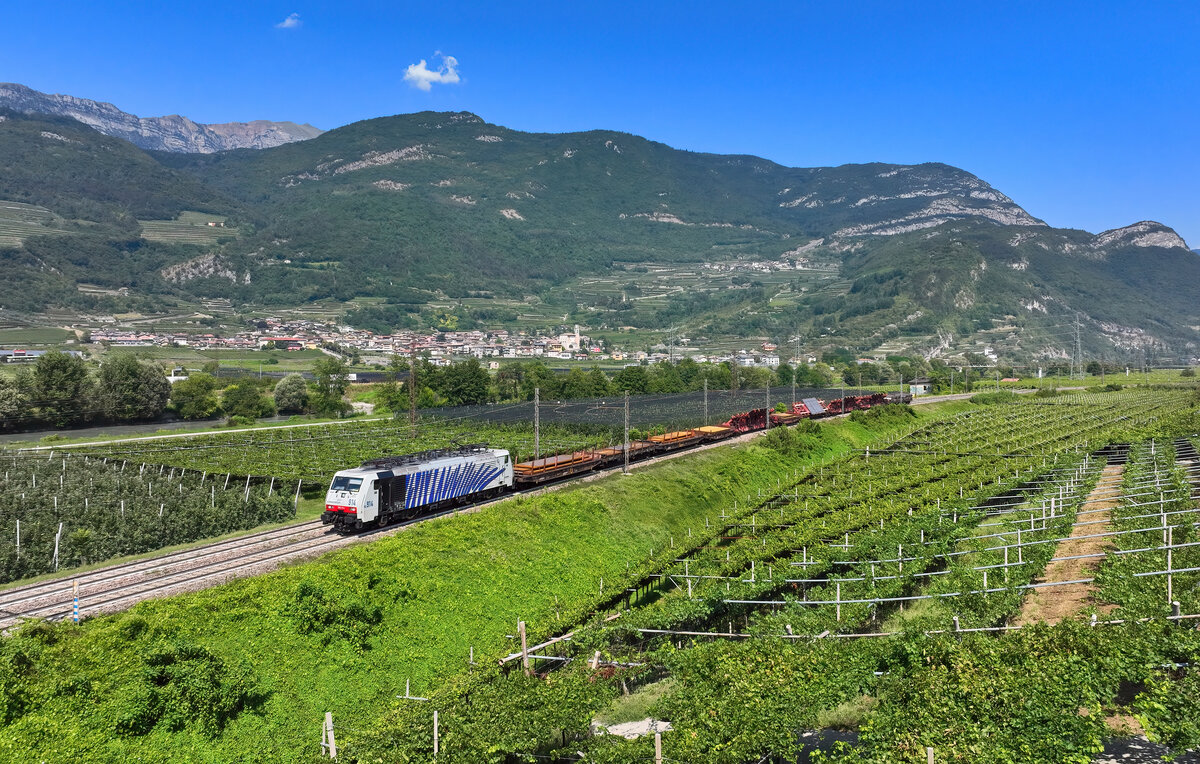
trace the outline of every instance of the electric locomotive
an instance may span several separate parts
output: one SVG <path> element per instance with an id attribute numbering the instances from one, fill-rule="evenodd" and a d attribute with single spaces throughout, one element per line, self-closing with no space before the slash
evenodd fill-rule
<path id="1" fill-rule="evenodd" d="M 368 461 L 358 468 L 339 471 L 334 476 L 327 494 L 321 521 L 340 530 L 358 530 L 370 525 L 382 528 L 393 521 L 411 519 L 423 513 L 434 511 L 477 499 L 496 496 L 513 485 L 513 465 L 508 451 L 488 448 L 485 444 L 443 449 Z"/>

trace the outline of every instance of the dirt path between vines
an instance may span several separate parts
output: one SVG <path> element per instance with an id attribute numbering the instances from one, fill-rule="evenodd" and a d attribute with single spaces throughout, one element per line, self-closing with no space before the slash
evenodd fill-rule
<path id="1" fill-rule="evenodd" d="M 1106 538 L 1080 538 L 1110 531 L 1111 510 L 1119 505 L 1124 465 L 1110 465 L 1105 467 L 1097 484 L 1079 511 L 1092 513 L 1081 515 L 1077 521 L 1095 524 L 1073 526 L 1071 536 L 1058 544 L 1055 551 L 1056 561 L 1049 563 L 1036 583 L 1068 581 L 1092 577 L 1104 558 L 1092 558 L 1063 560 L 1058 558 L 1101 553 L 1111 548 L 1112 542 Z M 1086 583 L 1034 589 L 1027 595 L 1020 614 L 1014 623 L 1020 626 L 1042 621 L 1053 624 L 1076 615 L 1094 604 L 1100 613 L 1110 612 L 1114 607 L 1098 601 L 1095 597 L 1096 588 L 1094 584 Z"/>

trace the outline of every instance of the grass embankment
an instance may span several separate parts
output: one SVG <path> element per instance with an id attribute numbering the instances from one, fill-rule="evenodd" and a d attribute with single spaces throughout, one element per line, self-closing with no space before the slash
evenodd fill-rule
<path id="1" fill-rule="evenodd" d="M 127 613 L 90 620 L 79 627 L 38 625 L 0 645 L 0 754 L 5 760 L 82 761 L 297 761 L 316 757 L 316 728 L 325 711 L 333 711 L 343 740 L 369 728 L 392 707 L 410 679 L 413 695 L 427 694 L 440 683 L 467 672 L 469 651 L 482 664 L 512 650 L 517 620 L 527 621 L 532 642 L 585 618 L 601 603 L 600 580 L 609 596 L 672 553 L 669 544 L 751 491 L 768 488 L 797 466 L 833 457 L 912 423 L 890 420 L 871 422 L 832 421 L 807 437 L 808 453 L 787 458 L 759 445 L 715 449 L 531 498 L 515 498 L 472 514 L 423 523 L 402 534 L 261 577 L 238 581 L 202 593 L 142 604 Z M 921 410 L 922 421 L 941 414 L 931 407 Z"/>

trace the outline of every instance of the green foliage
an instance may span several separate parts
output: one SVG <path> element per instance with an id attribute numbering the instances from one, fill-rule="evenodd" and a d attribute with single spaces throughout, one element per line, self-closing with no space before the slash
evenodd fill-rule
<path id="1" fill-rule="evenodd" d="M 28 410 L 29 406 L 28 396 L 21 388 L 8 379 L 2 379 L 0 383 L 0 420 L 6 428 L 18 422 Z"/>
<path id="2" fill-rule="evenodd" d="M 100 369 L 97 382 L 97 395 L 103 414 L 110 419 L 121 420 L 154 419 L 161 415 L 166 408 L 171 392 L 171 385 L 160 366 L 151 362 L 138 360 L 134 355 L 127 353 L 118 353 L 107 356 Z"/>
<path id="3" fill-rule="evenodd" d="M 819 426 L 811 420 L 803 420 L 797 427 L 776 427 L 764 436 L 761 442 L 766 447 L 774 450 L 784 456 L 792 458 L 803 458 L 823 444 L 822 432 Z"/>
<path id="4" fill-rule="evenodd" d="M 341 638 L 358 651 L 370 649 L 370 639 L 383 617 L 382 607 L 369 599 L 348 591 L 345 582 L 326 584 L 313 580 L 303 580 L 297 588 L 289 607 L 289 613 L 295 622 L 297 631 L 302 634 L 319 634 L 323 644 L 328 645 L 332 639 Z"/>
<path id="5" fill-rule="evenodd" d="M 649 379 L 645 368 L 637 365 L 624 367 L 613 379 L 613 387 L 622 392 L 627 392 L 632 395 L 643 394 L 650 392 Z"/>
<path id="6" fill-rule="evenodd" d="M 310 405 L 315 412 L 325 415 L 340 415 L 349 409 L 349 405 L 343 397 L 349 384 L 349 371 L 344 361 L 333 357 L 323 357 L 314 364 L 313 373 L 316 379 L 313 393 L 310 398 Z"/>
<path id="7" fill-rule="evenodd" d="M 949 636 L 936 639 L 914 636 L 895 646 L 896 653 L 878 690 L 879 705 L 861 731 L 865 751 L 844 757 L 848 761 L 923 761 L 925 746 L 932 746 L 940 757 L 950 760 L 980 760 L 1015 762 L 1090 762 L 1101 750 L 1106 731 L 1100 708 L 1116 695 L 1122 672 L 1105 672 L 1106 664 L 1120 657 L 1113 645 L 1091 631 L 1069 622 L 1055 629 L 1033 627 L 999 640 L 989 635 L 972 635 L 959 643 Z"/>
<path id="8" fill-rule="evenodd" d="M 1008 405 L 1017 401 L 1019 397 L 1016 393 L 1012 391 L 1005 390 L 996 392 L 978 393 L 972 396 L 970 400 L 972 403 L 980 405 Z"/>
<path id="9" fill-rule="evenodd" d="M 248 706 L 261 699 L 256 697 L 253 680 L 246 672 L 229 667 L 224 660 L 204 647 L 182 640 L 174 640 L 155 647 L 146 657 L 140 684 L 134 686 L 126 703 L 126 712 L 117 720 L 116 731 L 123 735 L 146 735 L 158 725 L 173 732 L 193 726 L 205 735 L 215 735 Z"/>
<path id="10" fill-rule="evenodd" d="M 1195 712 L 1200 706 L 1200 672 L 1194 665 L 1183 671 L 1183 678 L 1175 679 L 1162 673 L 1150 680 L 1148 689 L 1135 700 L 1139 711 L 1138 717 L 1152 739 L 1165 742 L 1180 750 L 1200 750 L 1200 716 Z"/>
<path id="11" fill-rule="evenodd" d="M 0 456 L 0 527 L 14 527 L 17 520 L 21 521 L 21 549 L 18 557 L 13 533 L 0 535 L 0 583 L 54 571 L 53 555 L 59 522 L 64 526 L 59 546 L 60 566 L 64 568 L 142 552 L 291 518 L 295 511 L 292 498 L 276 489 L 270 497 L 270 484 L 256 479 L 246 490 L 245 480 L 225 482 L 226 476 L 148 466 L 138 462 L 59 454 L 53 456 Z"/>
<path id="12" fill-rule="evenodd" d="M 916 412 L 909 406 L 905 404 L 885 404 L 864 410 L 857 410 L 850 413 L 849 420 L 858 424 L 870 425 L 875 424 L 889 426 L 894 426 L 899 423 L 911 421 L 916 418 Z"/>
<path id="13" fill-rule="evenodd" d="M 273 395 L 275 407 L 280 413 L 298 413 L 305 410 L 308 398 L 308 386 L 301 374 L 293 373 L 283 378 L 276 384 Z"/>
<path id="14" fill-rule="evenodd" d="M 490 378 L 477 359 L 473 358 L 447 367 L 440 376 L 440 390 L 447 404 L 452 406 L 484 403 L 487 401 Z"/>
<path id="15" fill-rule="evenodd" d="M 39 357 L 33 367 L 30 390 L 30 396 L 42 417 L 58 427 L 83 421 L 89 413 L 88 405 L 92 397 L 93 387 L 85 362 L 79 357 L 53 350 Z"/>
<path id="16" fill-rule="evenodd" d="M 30 703 L 28 691 L 29 676 L 35 664 L 29 655 L 13 642 L 6 640 L 0 647 L 0 724 L 9 724 L 24 714 Z"/>
<path id="17" fill-rule="evenodd" d="M 274 400 L 265 395 L 260 385 L 256 380 L 249 378 L 243 378 L 226 388 L 222 394 L 222 408 L 227 415 L 242 417 L 251 421 L 257 418 L 275 413 Z"/>

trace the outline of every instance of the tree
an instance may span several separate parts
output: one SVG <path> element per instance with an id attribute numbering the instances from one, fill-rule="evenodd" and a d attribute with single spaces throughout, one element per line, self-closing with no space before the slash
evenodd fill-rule
<path id="1" fill-rule="evenodd" d="M 534 360 L 526 363 L 521 381 L 522 399 L 527 400 L 533 400 L 535 389 L 540 389 L 541 398 L 550 399 L 558 397 L 558 376 L 546 366 L 542 360 Z"/>
<path id="2" fill-rule="evenodd" d="M 101 367 L 97 387 L 97 397 L 105 417 L 116 420 L 150 419 L 158 417 L 165 410 L 171 394 L 171 385 L 160 366 L 151 362 L 139 360 L 130 353 L 118 353 L 107 357 Z"/>
<path id="3" fill-rule="evenodd" d="M 315 411 L 328 415 L 342 415 L 350 406 L 342 399 L 349 385 L 349 372 L 347 366 L 340 358 L 324 357 L 315 362 L 313 372 L 316 379 L 314 395 L 311 400 L 312 407 Z"/>
<path id="4" fill-rule="evenodd" d="M 282 413 L 295 413 L 304 411 L 308 397 L 308 387 L 306 382 L 300 374 L 294 373 L 286 376 L 275 386 L 273 395 L 276 409 Z"/>
<path id="5" fill-rule="evenodd" d="M 247 378 L 239 380 L 225 390 L 222 397 L 222 406 L 227 415 L 254 419 L 274 413 L 272 401 L 264 395 L 255 380 Z"/>
<path id="6" fill-rule="evenodd" d="M 502 364 L 495 377 L 495 383 L 497 398 L 500 401 L 521 400 L 523 385 L 525 374 L 525 366 L 520 360 Z"/>
<path id="7" fill-rule="evenodd" d="M 58 428 L 84 420 L 88 416 L 91 402 L 92 385 L 85 362 L 79 357 L 58 351 L 50 351 L 39 357 L 34 366 L 30 381 L 30 397 L 44 418 Z"/>
<path id="8" fill-rule="evenodd" d="M 632 394 L 642 394 L 649 391 L 649 380 L 645 368 L 638 365 L 625 367 L 615 376 L 613 385 L 615 389 L 622 392 L 627 391 Z"/>
<path id="9" fill-rule="evenodd" d="M 416 406 L 420 409 L 433 408 L 441 406 L 445 403 L 437 394 L 434 390 L 428 387 L 423 387 L 418 394 Z"/>
<path id="10" fill-rule="evenodd" d="M 820 388 L 832 386 L 832 380 L 828 371 L 828 367 L 820 365 L 798 364 L 795 370 L 795 381 L 798 386 Z"/>
<path id="11" fill-rule="evenodd" d="M 786 363 L 781 363 L 776 371 L 776 384 L 780 386 L 788 386 L 792 384 L 794 377 L 793 367 Z"/>
<path id="12" fill-rule="evenodd" d="M 591 386 L 591 382 L 586 374 L 580 368 L 574 368 L 563 378 L 560 392 L 563 399 L 579 399 L 589 397 Z"/>
<path id="13" fill-rule="evenodd" d="M 449 405 L 465 405 L 486 403 L 490 378 L 477 359 L 472 358 L 446 368 L 441 376 L 439 393 L 444 397 Z"/>
<path id="14" fill-rule="evenodd" d="M 589 388 L 588 397 L 604 397 L 612 394 L 612 387 L 606 375 L 597 366 L 593 366 L 588 374 Z"/>
<path id="15" fill-rule="evenodd" d="M 676 365 L 678 376 L 686 389 L 697 389 L 702 387 L 702 382 L 698 382 L 701 371 L 700 366 L 693 358 L 684 356 Z"/>
<path id="16" fill-rule="evenodd" d="M 396 416 L 409 407 L 408 381 L 401 385 L 401 379 L 408 377 L 410 364 L 401 356 L 393 355 L 390 361 L 387 370 L 389 377 L 376 388 L 376 397 L 379 402 Z"/>
<path id="17" fill-rule="evenodd" d="M 20 423 L 25 419 L 28 408 L 28 398 L 18 385 L 0 378 L 0 427 L 8 427 Z"/>
<path id="18" fill-rule="evenodd" d="M 202 419 L 214 416 L 221 409 L 216 394 L 218 385 L 214 376 L 201 372 L 197 372 L 173 384 L 170 395 L 171 403 L 177 413 L 185 419 Z"/>
<path id="19" fill-rule="evenodd" d="M 648 369 L 648 392 L 655 393 L 669 393 L 682 392 L 684 387 L 674 364 L 664 361 L 660 361 Z"/>

